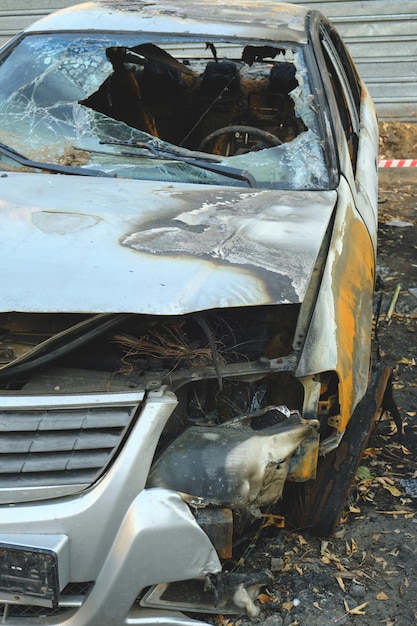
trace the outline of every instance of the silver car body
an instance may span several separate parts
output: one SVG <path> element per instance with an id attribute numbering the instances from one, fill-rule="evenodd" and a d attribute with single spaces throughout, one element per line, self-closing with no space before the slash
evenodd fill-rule
<path id="1" fill-rule="evenodd" d="M 316 157 L 323 139 L 316 142 L 310 133 L 287 167 L 293 179 L 300 176 L 302 188 L 291 188 L 291 181 L 273 186 L 230 185 L 213 177 L 201 182 L 193 172 L 187 180 L 139 178 L 135 174 L 112 176 L 112 167 L 98 158 L 87 166 L 102 169 L 106 175 L 99 176 L 4 169 L 0 178 L 1 276 L 0 307 L 3 331 L 0 346 L 0 549 L 4 565 L 0 572 L 0 594 L 4 623 L 85 626 L 207 624 L 202 614 L 230 609 L 230 605 L 186 602 L 179 589 L 175 600 L 163 596 L 170 584 L 190 580 L 203 587 L 207 576 L 221 572 L 224 557 L 229 555 L 232 516 L 256 518 L 261 508 L 278 500 L 286 480 L 313 480 L 318 456 L 338 446 L 353 410 L 368 388 L 377 218 L 377 127 L 372 103 L 363 85 L 356 163 L 353 168 L 328 78 L 316 79 L 311 102 L 304 102 L 302 93 L 293 97 L 310 112 L 319 107 L 318 124 L 329 146 L 322 161 Z M 142 2 L 129 2 L 91 2 L 61 11 L 34 24 L 1 51 L 4 57 L 24 37 L 79 33 L 112 39 L 120 35 L 171 44 L 171 55 L 184 38 L 201 41 L 260 43 L 283 42 L 289 49 L 306 48 L 324 18 L 304 8 L 272 2 Z M 0 115 L 0 141 L 9 143 L 7 119 L 23 124 L 12 148 L 40 161 L 42 135 L 55 132 L 58 140 L 44 159 L 50 164 L 63 143 L 61 133 L 51 126 L 48 110 L 38 128 L 30 112 L 21 116 L 18 102 L 6 100 Z M 82 364 L 103 336 L 123 347 L 125 371 Z M 211 424 L 208 413 L 216 385 L 225 404 L 229 388 L 252 395 L 240 410 L 225 410 L 222 423 Z M 264 321 L 259 337 L 273 326 L 265 352 L 253 354 L 242 346 L 259 319 Z M 150 369 L 133 370 L 129 358 L 142 353 L 137 339 L 145 343 Z M 279 414 L 278 421 L 252 432 L 250 424 L 270 413 Z M 68 145 L 84 141 L 80 128 L 67 123 Z M 127 333 L 138 317 L 145 332 L 134 340 Z M 170 339 L 176 344 L 173 359 L 166 364 L 159 348 L 171 348 Z M 300 153 L 306 150 L 316 184 L 312 186 Z M 239 346 L 222 345 L 215 332 L 220 325 L 223 342 L 230 332 Z M 204 412 L 197 407 L 201 383 L 207 384 Z M 308 52 L 304 76 L 321 62 Z M 76 122 L 92 113 L 75 102 Z M 179 338 L 189 338 L 182 358 L 178 353 Z M 242 610 L 258 615 L 250 597 Z M 222 539 L 213 539 L 212 529 L 223 528 Z M 66 360 L 72 353 L 82 355 L 74 365 Z M 186 430 L 187 406 L 195 412 Z M 230 394 L 235 405 L 241 392 Z M 213 475 L 223 489 L 212 486 Z"/>

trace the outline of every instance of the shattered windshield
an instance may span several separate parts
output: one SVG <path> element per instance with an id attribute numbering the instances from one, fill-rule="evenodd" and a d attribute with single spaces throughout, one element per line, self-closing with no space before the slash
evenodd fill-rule
<path id="1" fill-rule="evenodd" d="M 187 183 L 214 184 L 293 189 L 323 189 L 328 187 L 328 175 L 320 131 L 301 47 L 248 42 L 231 43 L 185 39 L 169 43 L 163 40 L 150 43 L 132 35 L 60 34 L 53 35 L 30 35 L 23 39 L 0 60 L 0 142 L 33 162 L 80 167 L 112 176 Z M 30 163 L 13 160 L 9 151 L 3 151 L 0 157 L 0 168 L 30 169 Z"/>

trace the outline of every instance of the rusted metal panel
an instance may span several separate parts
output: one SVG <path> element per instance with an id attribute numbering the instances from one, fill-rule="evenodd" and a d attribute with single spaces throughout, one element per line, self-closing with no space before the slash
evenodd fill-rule
<path id="1" fill-rule="evenodd" d="M 321 11 L 333 22 L 345 41 L 362 77 L 367 85 L 375 103 L 380 119 L 391 119 L 417 121 L 417 3 L 413 0 L 369 0 L 309 1 L 293 0 L 294 3 L 299 3 Z"/>
<path id="2" fill-rule="evenodd" d="M 371 340 L 372 296 L 375 274 L 374 251 L 366 228 L 349 200 L 350 192 L 343 180 L 339 189 L 340 201 L 332 239 L 320 289 L 312 319 L 298 367 L 297 375 L 302 376 L 318 371 L 332 370 L 338 373 L 339 382 L 340 414 L 329 418 L 329 424 L 340 432 L 344 431 L 354 408 L 366 390 L 368 382 Z M 329 322 L 336 319 L 337 323 Z"/>
<path id="3" fill-rule="evenodd" d="M 32 0 L 28 3 L 18 3 L 14 0 L 2 0 L 0 7 L 0 46 L 28 25 L 46 15 L 54 11 L 76 4 L 76 2 L 69 0 Z"/>

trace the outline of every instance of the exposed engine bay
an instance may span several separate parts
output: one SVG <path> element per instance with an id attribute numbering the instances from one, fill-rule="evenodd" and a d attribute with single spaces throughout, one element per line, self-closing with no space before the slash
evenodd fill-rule
<path id="1" fill-rule="evenodd" d="M 128 314 L 88 316 L 72 315 L 2 314 L 0 353 L 1 358 L 0 383 L 5 393 L 28 395 L 92 393 L 134 390 L 154 390 L 168 385 L 177 396 L 178 405 L 165 426 L 156 454 L 156 459 L 162 452 L 163 462 L 157 463 L 150 477 L 150 485 L 169 487 L 240 511 L 263 506 L 279 499 L 288 471 L 287 462 L 305 438 L 312 437 L 317 454 L 317 402 L 310 407 L 309 390 L 294 376 L 295 358 L 291 350 L 299 308 L 298 304 L 250 309 L 222 310 L 172 317 L 141 316 Z M 226 456 L 255 435 L 262 437 L 255 446 L 254 463 L 260 463 L 259 449 L 269 434 L 278 457 L 266 446 L 266 458 L 276 466 L 285 461 L 278 483 L 268 495 L 262 494 L 265 466 L 257 479 L 258 483 L 244 493 L 247 486 L 225 485 L 222 495 L 209 482 L 210 462 L 224 468 Z M 326 419 L 331 411 L 338 410 L 330 375 L 322 380 L 320 410 Z M 184 448 L 190 456 L 176 480 L 170 477 L 170 468 Z M 208 460 L 199 479 L 186 465 L 200 462 L 204 455 Z M 222 441 L 218 460 L 213 451 L 217 439 Z M 278 435 L 286 439 L 290 440 L 282 446 L 273 442 Z M 197 482 L 181 479 L 180 474 L 193 477 Z M 323 420 L 322 434 L 330 431 Z M 168 448 L 175 439 L 175 447 Z"/>
<path id="2" fill-rule="evenodd" d="M 61 440 L 59 451 L 54 451 L 54 462 L 63 458 L 64 471 L 48 467 L 49 447 L 39 448 L 36 443 L 41 431 L 43 441 L 56 437 L 53 432 L 64 425 L 48 427 L 53 405 L 75 393 L 82 405 L 83 394 L 146 391 L 168 388 L 174 391 L 177 403 L 162 432 L 147 482 L 147 488 L 163 487 L 180 493 L 215 546 L 220 558 L 232 559 L 234 543 L 247 525 L 262 517 L 281 498 L 286 480 L 305 480 L 314 477 L 321 436 L 330 434 L 329 415 L 337 410 L 335 375 L 323 375 L 318 383 L 308 380 L 300 381 L 294 376 L 295 358 L 292 347 L 300 305 L 283 306 L 211 311 L 181 316 L 109 315 L 87 316 L 74 315 L 10 314 L 2 316 L 0 352 L 2 363 L 0 378 L 3 396 L 50 398 L 51 408 L 13 413 L 13 422 L 25 432 L 20 435 L 20 454 L 11 428 L 4 437 L 13 443 L 13 478 L 10 463 L 3 466 L 0 484 L 9 485 L 19 476 L 19 485 L 53 484 L 57 495 L 84 489 L 110 467 L 136 417 L 123 428 L 111 422 L 103 410 L 93 431 L 88 424 L 90 410 L 84 405 L 69 450 L 65 450 L 68 440 Z M 246 575 L 236 598 L 224 593 L 214 607 L 230 611 L 257 611 L 248 591 Z M 181 589 L 167 585 L 153 589 L 143 600 L 146 605 L 169 603 L 172 593 L 182 596 Z M 221 580 L 213 579 L 211 592 L 207 590 L 208 578 L 203 589 L 200 581 L 188 581 L 196 586 L 199 608 L 223 587 Z M 107 455 L 89 452 L 91 437 L 108 447 Z M 33 433 L 21 422 L 36 419 L 38 423 Z M 6 425 L 8 410 L 3 408 L 1 418 Z M 263 578 L 253 589 L 258 592 L 261 585 L 268 582 Z"/>

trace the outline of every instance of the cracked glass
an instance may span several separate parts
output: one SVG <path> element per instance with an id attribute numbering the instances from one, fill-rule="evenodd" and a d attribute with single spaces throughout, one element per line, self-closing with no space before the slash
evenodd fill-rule
<path id="1" fill-rule="evenodd" d="M 0 141 L 26 157 L 39 162 L 89 168 L 111 176 L 184 183 L 213 184 L 292 189 L 327 189 L 329 183 L 322 139 L 302 48 L 259 42 L 232 43 L 178 40 L 172 42 L 155 40 L 150 44 L 137 35 L 61 34 L 28 35 L 6 52 L 0 62 Z M 113 91 L 121 71 L 123 80 L 134 80 L 133 115 L 120 109 L 115 100 L 121 92 L 120 82 Z M 3 155 L 0 162 L 3 169 L 29 169 Z M 120 96 L 122 104 L 129 102 L 130 94 Z M 115 63 L 115 54 L 123 63 Z"/>

